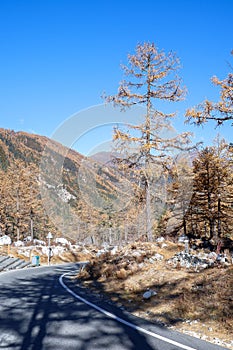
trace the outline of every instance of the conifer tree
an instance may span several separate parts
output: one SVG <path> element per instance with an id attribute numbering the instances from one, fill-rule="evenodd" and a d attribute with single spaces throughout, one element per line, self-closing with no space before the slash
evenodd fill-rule
<path id="1" fill-rule="evenodd" d="M 220 125 L 228 121 L 233 121 L 233 73 L 229 73 L 225 79 L 221 80 L 215 76 L 212 79 L 212 83 L 220 88 L 220 101 L 215 103 L 211 101 L 206 100 L 202 103 L 196 107 L 188 109 L 186 112 L 187 121 L 199 125 L 205 123 L 210 120 L 216 121 L 217 125 Z M 231 53 L 233 56 L 233 49 Z"/>
<path id="2" fill-rule="evenodd" d="M 186 217 L 193 194 L 193 171 L 191 159 L 189 153 L 183 153 L 175 159 L 174 165 L 171 169 L 170 174 L 170 179 L 168 188 L 167 212 L 165 217 L 167 220 L 167 234 L 173 233 L 174 234 L 182 230 L 184 235 L 188 235 L 187 221 Z"/>
<path id="3" fill-rule="evenodd" d="M 169 114 L 158 109 L 156 101 L 174 102 L 179 101 L 185 97 L 185 89 L 181 87 L 181 81 L 175 73 L 179 68 L 179 60 L 175 54 L 171 52 L 167 54 L 163 51 L 158 49 L 153 43 L 139 44 L 136 48 L 136 53 L 132 55 L 128 55 L 128 65 L 122 67 L 126 78 L 120 85 L 117 94 L 106 98 L 107 101 L 124 109 L 131 106 L 136 105 L 144 106 L 145 110 L 144 121 L 139 125 L 135 125 L 129 124 L 129 130 L 124 130 L 116 128 L 114 132 L 114 140 L 118 142 L 116 148 L 119 154 L 123 148 L 124 152 L 117 159 L 119 167 L 130 175 L 131 178 L 135 176 L 135 182 L 138 184 L 139 196 L 144 200 L 146 208 L 146 233 L 148 240 L 152 240 L 153 217 L 152 210 L 157 210 L 156 201 L 161 201 L 160 197 L 163 193 L 159 194 L 161 182 L 164 182 L 164 172 L 171 160 L 170 151 L 175 148 L 180 149 L 184 144 L 188 142 L 188 133 L 176 136 L 169 136 L 171 129 L 171 121 L 174 117 L 175 113 Z M 156 190 L 153 190 L 153 184 L 155 187 L 157 182 Z"/>
<path id="4" fill-rule="evenodd" d="M 193 188 L 194 192 L 187 217 L 187 221 L 189 222 L 189 232 L 195 236 L 205 237 L 206 239 L 210 240 L 214 239 L 216 244 L 217 239 L 227 235 L 229 233 L 232 226 L 232 197 L 232 169 L 229 152 L 229 148 L 225 141 L 221 141 L 217 146 L 207 147 L 200 152 L 194 162 L 194 173 Z"/>

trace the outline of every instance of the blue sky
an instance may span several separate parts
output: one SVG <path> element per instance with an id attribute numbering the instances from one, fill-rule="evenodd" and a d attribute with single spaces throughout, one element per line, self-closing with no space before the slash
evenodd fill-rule
<path id="1" fill-rule="evenodd" d="M 53 0 L 0 0 L 0 127 L 17 130 L 22 130 L 48 136 L 52 136 L 57 128 L 70 116 L 92 106 L 102 103 L 101 96 L 105 90 L 109 95 L 117 92 L 118 84 L 122 78 L 121 63 L 126 63 L 127 53 L 133 53 L 137 43 L 148 41 L 155 42 L 157 46 L 167 52 L 171 50 L 176 52 L 182 63 L 181 77 L 189 92 L 185 101 L 174 106 L 174 110 L 180 112 L 175 127 L 180 132 L 189 128 L 183 125 L 183 116 L 186 109 L 197 104 L 206 98 L 218 100 L 218 89 L 211 84 L 210 79 L 214 74 L 223 79 L 230 70 L 227 62 L 233 64 L 230 52 L 233 48 L 233 0 L 165 0 L 161 1 L 153 0 L 138 1 L 132 0 L 105 1 Z M 107 129 L 99 128 L 99 132 L 85 136 L 76 147 L 83 154 L 109 137 Z M 196 139 L 202 139 L 208 142 L 216 133 L 213 123 L 201 129 L 194 128 Z M 231 142 L 232 129 L 229 124 L 218 131 Z M 101 116 L 93 114 L 94 124 L 101 123 Z M 86 124 L 80 113 L 80 123 Z"/>

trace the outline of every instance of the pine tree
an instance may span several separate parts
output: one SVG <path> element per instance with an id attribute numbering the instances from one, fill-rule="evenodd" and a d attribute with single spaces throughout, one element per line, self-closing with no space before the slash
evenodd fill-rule
<path id="1" fill-rule="evenodd" d="M 186 112 L 187 121 L 199 125 L 205 123 L 210 120 L 213 120 L 217 122 L 217 125 L 221 125 L 225 122 L 233 120 L 233 73 L 229 73 L 225 79 L 221 80 L 215 76 L 212 79 L 212 83 L 220 88 L 220 101 L 215 103 L 211 101 L 206 100 L 195 108 L 189 108 Z M 233 49 L 231 53 L 233 56 Z"/>
<path id="2" fill-rule="evenodd" d="M 128 55 L 128 66 L 123 66 L 123 70 L 127 79 L 120 84 L 117 94 L 106 98 L 108 102 L 112 102 L 115 106 L 119 106 L 123 109 L 134 105 L 140 105 L 145 107 L 145 112 L 143 124 L 138 125 L 129 125 L 129 131 L 116 128 L 114 132 L 114 139 L 117 144 L 116 148 L 118 153 L 123 152 L 117 159 L 118 165 L 120 169 L 128 174 L 129 178 L 134 178 L 134 184 L 137 183 L 138 193 L 145 203 L 146 209 L 146 233 L 148 240 L 152 240 L 153 217 L 152 210 L 157 211 L 159 202 L 163 200 L 164 193 L 159 193 L 161 186 L 165 179 L 164 172 L 171 160 L 169 153 L 172 149 L 177 148 L 179 149 L 188 142 L 188 133 L 172 137 L 168 135 L 171 131 L 171 121 L 175 115 L 174 113 L 170 114 L 158 110 L 155 105 L 155 101 L 176 102 L 184 98 L 185 93 L 185 89 L 181 87 L 181 81 L 175 74 L 179 67 L 179 61 L 175 54 L 170 52 L 166 55 L 164 51 L 160 51 L 153 43 L 144 43 L 137 46 L 135 55 Z"/>
<path id="3" fill-rule="evenodd" d="M 170 179 L 168 189 L 167 212 L 165 216 L 167 223 L 167 233 L 169 234 L 173 233 L 174 234 L 182 230 L 184 235 L 188 235 L 187 221 L 186 217 L 190 204 L 193 194 L 193 171 L 191 158 L 188 153 L 183 153 L 175 159 L 174 165 L 170 171 Z"/>
<path id="4" fill-rule="evenodd" d="M 229 148 L 225 141 L 220 141 L 216 147 L 207 147 L 200 152 L 194 162 L 194 166 L 193 170 L 194 174 L 193 187 L 194 193 L 192 198 L 187 216 L 187 221 L 189 224 L 189 233 L 194 236 L 199 237 L 204 237 L 209 240 L 215 240 L 215 244 L 218 239 L 227 235 L 232 224 L 232 194 L 232 168 L 229 151 Z"/>

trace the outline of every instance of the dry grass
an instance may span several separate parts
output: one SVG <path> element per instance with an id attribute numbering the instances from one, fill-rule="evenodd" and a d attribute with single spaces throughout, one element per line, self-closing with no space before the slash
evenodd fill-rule
<path id="1" fill-rule="evenodd" d="M 95 288 L 93 280 L 98 282 L 98 291 L 102 292 L 114 301 L 124 306 L 130 311 L 141 317 L 148 318 L 153 321 L 158 321 L 179 330 L 194 331 L 206 336 L 207 341 L 216 337 L 223 340 L 231 341 L 233 337 L 232 333 L 233 325 L 233 266 L 225 267 L 216 267 L 197 273 L 186 269 L 174 268 L 166 264 L 167 260 L 183 247 L 178 245 L 166 242 L 168 247 L 162 248 L 155 244 L 137 244 L 126 247 L 115 256 L 108 254 L 92 260 L 90 265 L 78 277 L 87 282 L 89 286 Z M 164 259 L 151 264 L 147 259 L 157 253 L 163 254 Z M 142 296 L 148 288 L 158 293 L 149 300 L 144 300 Z M 136 257 L 135 251 L 145 252 Z"/>
<path id="2" fill-rule="evenodd" d="M 31 248 L 33 249 L 11 247 L 9 248 L 6 246 L 0 246 L 0 255 L 8 255 L 12 257 L 19 258 L 26 261 L 31 261 L 32 257 L 36 255 L 40 256 L 40 264 L 43 265 L 47 265 L 48 261 L 48 257 L 46 254 L 42 254 L 41 248 L 35 247 Z M 93 254 L 86 252 L 82 252 L 81 248 L 76 250 L 68 250 L 58 255 L 53 255 L 51 259 L 51 264 L 58 264 L 62 263 L 71 262 L 88 261 L 93 255 Z M 25 254 L 19 253 L 24 250 L 26 251 L 29 256 L 23 255 Z"/>

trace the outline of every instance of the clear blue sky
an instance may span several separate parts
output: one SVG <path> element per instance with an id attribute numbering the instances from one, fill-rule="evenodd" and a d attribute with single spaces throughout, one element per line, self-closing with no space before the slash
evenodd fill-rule
<path id="1" fill-rule="evenodd" d="M 197 104 L 205 98 L 217 100 L 219 90 L 211 85 L 210 79 L 214 74 L 223 79 L 230 70 L 227 61 L 233 64 L 230 52 L 233 48 L 233 0 L 146 0 L 142 1 L 126 0 L 111 1 L 103 0 L 96 1 L 62 0 L 0 0 L 0 127 L 37 133 L 43 135 L 51 136 L 56 128 L 67 118 L 81 110 L 100 103 L 103 91 L 112 94 L 117 92 L 118 84 L 122 77 L 120 63 L 126 63 L 127 53 L 133 53 L 137 43 L 148 41 L 155 42 L 158 47 L 167 51 L 174 50 L 180 58 L 183 67 L 180 73 L 189 92 L 186 101 L 174 106 L 174 110 L 179 111 L 179 118 L 175 128 L 183 132 L 183 116 L 186 108 Z M 216 132 L 213 125 L 194 131 L 208 141 Z M 233 128 L 228 126 L 220 130 L 229 141 Z M 85 152 L 85 145 L 80 143 L 80 151 Z M 93 116 L 98 124 L 98 116 Z M 85 138 L 85 144 L 90 142 Z"/>

